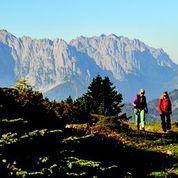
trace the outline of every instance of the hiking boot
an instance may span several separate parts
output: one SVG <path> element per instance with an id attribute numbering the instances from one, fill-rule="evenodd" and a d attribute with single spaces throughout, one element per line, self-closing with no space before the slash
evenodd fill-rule
<path id="1" fill-rule="evenodd" d="M 167 129 L 163 128 L 163 131 L 166 132 L 167 132 Z"/>
<path id="2" fill-rule="evenodd" d="M 143 127 L 140 129 L 143 131 L 145 131 L 145 128 Z"/>

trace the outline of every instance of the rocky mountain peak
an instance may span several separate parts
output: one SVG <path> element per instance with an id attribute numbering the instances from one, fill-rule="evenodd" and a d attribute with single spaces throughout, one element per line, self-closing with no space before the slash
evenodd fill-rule
<path id="1" fill-rule="evenodd" d="M 130 97 L 141 88 L 148 90 L 148 98 L 152 98 L 164 89 L 171 80 L 178 81 L 175 79 L 177 75 L 178 66 L 174 64 L 167 54 L 161 49 L 156 49 L 149 46 L 137 39 L 131 40 L 126 37 L 113 34 L 106 35 L 102 33 L 100 36 L 88 37 L 81 36 L 72 40 L 69 44 L 63 40 L 59 38 L 53 40 L 45 39 L 34 39 L 30 37 L 23 36 L 18 38 L 5 30 L 0 30 L 0 76 L 1 74 L 0 84 L 7 85 L 22 77 L 27 77 L 31 85 L 35 88 L 45 92 L 48 97 L 55 99 L 63 99 L 69 95 L 75 98 L 85 92 L 93 77 L 99 74 L 103 76 L 109 76 L 111 80 L 119 91 L 123 94 L 126 100 L 130 100 Z M 172 82 L 173 84 L 169 89 L 174 89 L 176 82 Z"/>

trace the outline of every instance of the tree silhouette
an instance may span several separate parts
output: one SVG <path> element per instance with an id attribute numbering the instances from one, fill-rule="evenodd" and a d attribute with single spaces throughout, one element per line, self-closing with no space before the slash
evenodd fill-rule
<path id="1" fill-rule="evenodd" d="M 115 90 L 115 87 L 111 86 L 113 85 L 108 77 L 105 77 L 103 80 L 102 77 L 99 75 L 97 75 L 92 81 L 88 88 L 88 89 L 87 93 L 77 100 L 82 105 L 83 109 L 90 113 L 101 114 L 107 116 L 114 116 L 118 115 L 121 111 L 121 107 L 120 103 L 122 102 L 122 95 Z"/>
<path id="2" fill-rule="evenodd" d="M 123 96 L 114 89 L 117 87 L 113 86 L 113 83 L 111 83 L 108 77 L 105 77 L 102 83 L 102 92 L 101 90 L 102 96 L 102 105 L 101 103 L 100 107 L 102 114 L 109 116 L 112 115 L 118 115 L 121 111 L 121 106 L 120 104 L 123 98 L 121 97 Z"/>

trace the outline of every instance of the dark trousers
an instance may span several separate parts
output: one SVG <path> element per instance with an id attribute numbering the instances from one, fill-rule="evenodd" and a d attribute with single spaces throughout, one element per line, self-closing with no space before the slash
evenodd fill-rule
<path id="1" fill-rule="evenodd" d="M 166 131 L 171 129 L 171 124 L 170 113 L 163 113 L 159 116 L 161 116 L 162 126 L 163 131 L 165 131 L 166 133 Z"/>

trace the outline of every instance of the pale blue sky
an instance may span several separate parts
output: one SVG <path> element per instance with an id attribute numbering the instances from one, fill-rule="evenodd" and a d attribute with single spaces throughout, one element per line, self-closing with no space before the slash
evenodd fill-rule
<path id="1" fill-rule="evenodd" d="M 116 34 L 118 36 L 125 36 L 131 39 L 137 38 L 150 46 L 156 48 L 163 48 L 168 54 L 174 62 L 178 63 L 178 0 L 0 0 L 0 29 L 5 29 L 11 33 L 18 37 L 24 36 L 30 36 L 33 38 L 47 38 L 52 39 L 57 38 L 61 38 L 68 42 L 73 39 L 81 35 L 89 37 L 94 36 L 98 36 L 104 33 L 104 34 L 108 35 L 112 33 Z"/>

